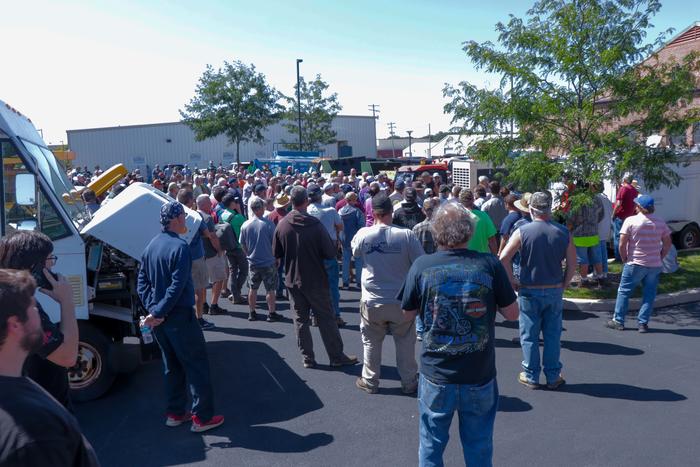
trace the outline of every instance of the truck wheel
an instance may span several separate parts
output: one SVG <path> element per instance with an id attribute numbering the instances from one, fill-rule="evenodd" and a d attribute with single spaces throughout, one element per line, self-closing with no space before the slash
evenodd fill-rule
<path id="1" fill-rule="evenodd" d="M 691 224 L 683 228 L 680 233 L 679 236 L 680 249 L 695 248 L 700 247 L 700 230 L 697 225 Z"/>
<path id="2" fill-rule="evenodd" d="M 79 321 L 79 340 L 78 357 L 76 365 L 69 370 L 69 381 L 73 400 L 82 402 L 92 400 L 100 397 L 110 388 L 116 376 L 109 363 L 109 357 L 112 341 L 96 327 L 84 321 Z"/>

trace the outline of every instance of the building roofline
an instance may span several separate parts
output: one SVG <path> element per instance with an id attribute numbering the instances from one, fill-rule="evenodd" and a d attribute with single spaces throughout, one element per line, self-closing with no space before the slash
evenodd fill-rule
<path id="1" fill-rule="evenodd" d="M 102 127 L 83 128 L 79 129 L 66 130 L 66 133 L 73 133 L 91 131 L 104 130 L 127 129 L 141 128 L 159 126 L 168 126 L 185 124 L 181 121 L 176 121 L 172 122 L 166 122 L 143 124 L 122 125 Z M 371 116 L 353 115 L 337 115 L 336 118 L 349 119 L 349 118 L 358 119 L 375 119 Z"/>
<path id="2" fill-rule="evenodd" d="M 695 27 L 700 27 L 700 21 L 695 21 L 681 31 L 676 34 L 655 50 L 653 51 L 648 58 L 642 61 L 644 61 L 659 53 L 662 50 L 667 47 L 673 42 L 691 29 Z"/>

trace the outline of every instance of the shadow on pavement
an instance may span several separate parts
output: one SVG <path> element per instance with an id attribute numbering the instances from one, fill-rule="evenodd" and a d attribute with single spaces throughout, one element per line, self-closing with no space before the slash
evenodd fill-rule
<path id="1" fill-rule="evenodd" d="M 660 333 L 658 334 L 664 333 L 677 335 L 687 337 L 700 337 L 700 329 L 666 329 L 650 328 L 648 333 Z"/>
<path id="2" fill-rule="evenodd" d="M 582 321 L 582 320 L 598 318 L 598 315 L 594 313 L 582 311 L 564 310 L 563 312 L 562 319 L 568 321 Z"/>
<path id="3" fill-rule="evenodd" d="M 244 329 L 225 327 L 220 327 L 218 326 L 208 331 L 213 332 L 217 332 L 230 335 L 237 336 L 241 336 L 253 338 L 260 338 L 279 339 L 285 337 L 285 335 L 277 332 L 257 329 L 251 328 L 242 328 Z"/>
<path id="4" fill-rule="evenodd" d="M 603 355 L 615 355 L 634 356 L 644 354 L 644 351 L 640 349 L 604 342 L 585 342 L 565 341 L 561 341 L 561 347 L 570 351 L 596 354 Z"/>
<path id="5" fill-rule="evenodd" d="M 524 412 L 532 410 L 532 405 L 516 397 L 512 397 L 501 395 L 499 395 L 498 408 L 498 412 Z"/>
<path id="6" fill-rule="evenodd" d="M 567 384 L 559 388 L 559 392 L 582 394 L 594 397 L 647 402 L 674 402 L 686 400 L 686 396 L 667 389 L 655 389 L 643 388 L 624 384 L 610 383 Z"/>
<path id="7" fill-rule="evenodd" d="M 333 442 L 333 436 L 327 433 L 300 434 L 274 426 L 259 426 L 287 421 L 322 408 L 323 404 L 316 394 L 270 346 L 263 342 L 239 341 L 219 341 L 207 343 L 217 412 L 228 418 L 223 426 L 201 435 L 189 432 L 189 424 L 170 429 L 164 425 L 165 405 L 162 378 L 162 367 L 160 362 L 143 365 L 138 377 L 125 378 L 119 389 L 98 400 L 76 405 L 76 410 L 82 429 L 95 448 L 104 466 L 128 465 L 138 458 L 140 465 L 160 466 L 200 462 L 207 459 L 207 451 L 219 448 L 241 448 L 269 452 L 306 452 Z M 211 435 L 216 441 L 207 447 L 206 438 Z M 114 421 L 105 426 L 105 419 Z"/>

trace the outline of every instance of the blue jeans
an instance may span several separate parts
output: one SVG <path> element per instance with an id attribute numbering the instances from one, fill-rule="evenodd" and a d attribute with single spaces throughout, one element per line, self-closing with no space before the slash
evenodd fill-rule
<path id="1" fill-rule="evenodd" d="M 344 285 L 349 285 L 350 277 L 350 266 L 353 259 L 350 244 L 346 244 L 348 245 L 343 245 L 343 260 L 342 279 Z M 361 288 L 361 273 L 363 264 L 362 258 L 354 258 L 356 282 L 358 288 Z"/>
<path id="2" fill-rule="evenodd" d="M 332 305 L 336 317 L 340 317 L 340 309 L 339 305 L 340 301 L 340 293 L 338 284 L 339 278 L 339 271 L 338 262 L 335 258 L 324 260 L 324 266 L 327 274 Z"/>
<path id="3" fill-rule="evenodd" d="M 163 323 L 153 329 L 153 333 L 161 350 L 165 376 L 165 384 L 167 404 L 166 414 L 175 415 L 185 415 L 187 399 L 186 390 L 188 386 L 192 401 L 191 412 L 204 421 L 210 420 L 214 416 L 213 398 L 208 357 L 204 337 L 200 326 L 195 317 L 194 308 L 173 309 Z"/>
<path id="4" fill-rule="evenodd" d="M 623 220 L 616 217 L 613 220 L 613 243 L 615 259 L 618 261 L 622 261 L 619 253 L 619 243 L 620 231 L 623 224 Z"/>
<path id="5" fill-rule="evenodd" d="M 277 270 L 278 272 L 278 284 L 276 294 L 281 297 L 284 293 L 285 288 L 284 267 L 284 263 L 280 261 L 280 265 Z"/>
<path id="6" fill-rule="evenodd" d="M 542 289 L 521 287 L 518 298 L 520 313 L 519 324 L 521 345 L 523 356 L 522 367 L 530 382 L 538 383 L 541 369 L 540 365 L 539 342 L 540 331 L 543 335 L 544 345 L 542 360 L 547 383 L 554 383 L 559 378 L 562 365 L 560 361 L 560 340 L 562 329 L 563 289 L 559 288 Z"/>
<path id="7" fill-rule="evenodd" d="M 438 384 L 430 381 L 421 374 L 419 378 L 418 400 L 419 406 L 419 467 L 443 466 L 443 454 L 449 439 L 449 430 L 454 412 L 458 412 L 459 430 L 465 464 L 472 467 L 492 466 L 493 440 L 493 429 L 498 403 L 498 386 L 495 378 L 483 385 L 449 384 Z"/>
<path id="8" fill-rule="evenodd" d="M 608 261 L 607 241 L 605 240 L 601 240 L 599 244 L 601 262 L 602 262 L 603 273 L 607 274 L 608 272 Z"/>
<path id="9" fill-rule="evenodd" d="M 656 295 L 661 271 L 662 267 L 647 267 L 634 264 L 625 264 L 622 273 L 619 286 L 614 315 L 614 320 L 620 323 L 624 324 L 625 318 L 629 308 L 629 299 L 632 293 L 641 281 L 642 286 L 642 304 L 637 317 L 639 324 L 647 324 L 653 310 L 653 305 Z"/>

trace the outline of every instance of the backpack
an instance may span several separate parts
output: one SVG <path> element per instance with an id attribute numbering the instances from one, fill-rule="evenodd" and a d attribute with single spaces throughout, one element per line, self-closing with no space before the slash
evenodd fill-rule
<path id="1" fill-rule="evenodd" d="M 240 248 L 240 244 L 237 238 L 233 229 L 229 223 L 219 223 L 215 225 L 215 235 L 219 240 L 222 248 L 228 253 Z"/>

